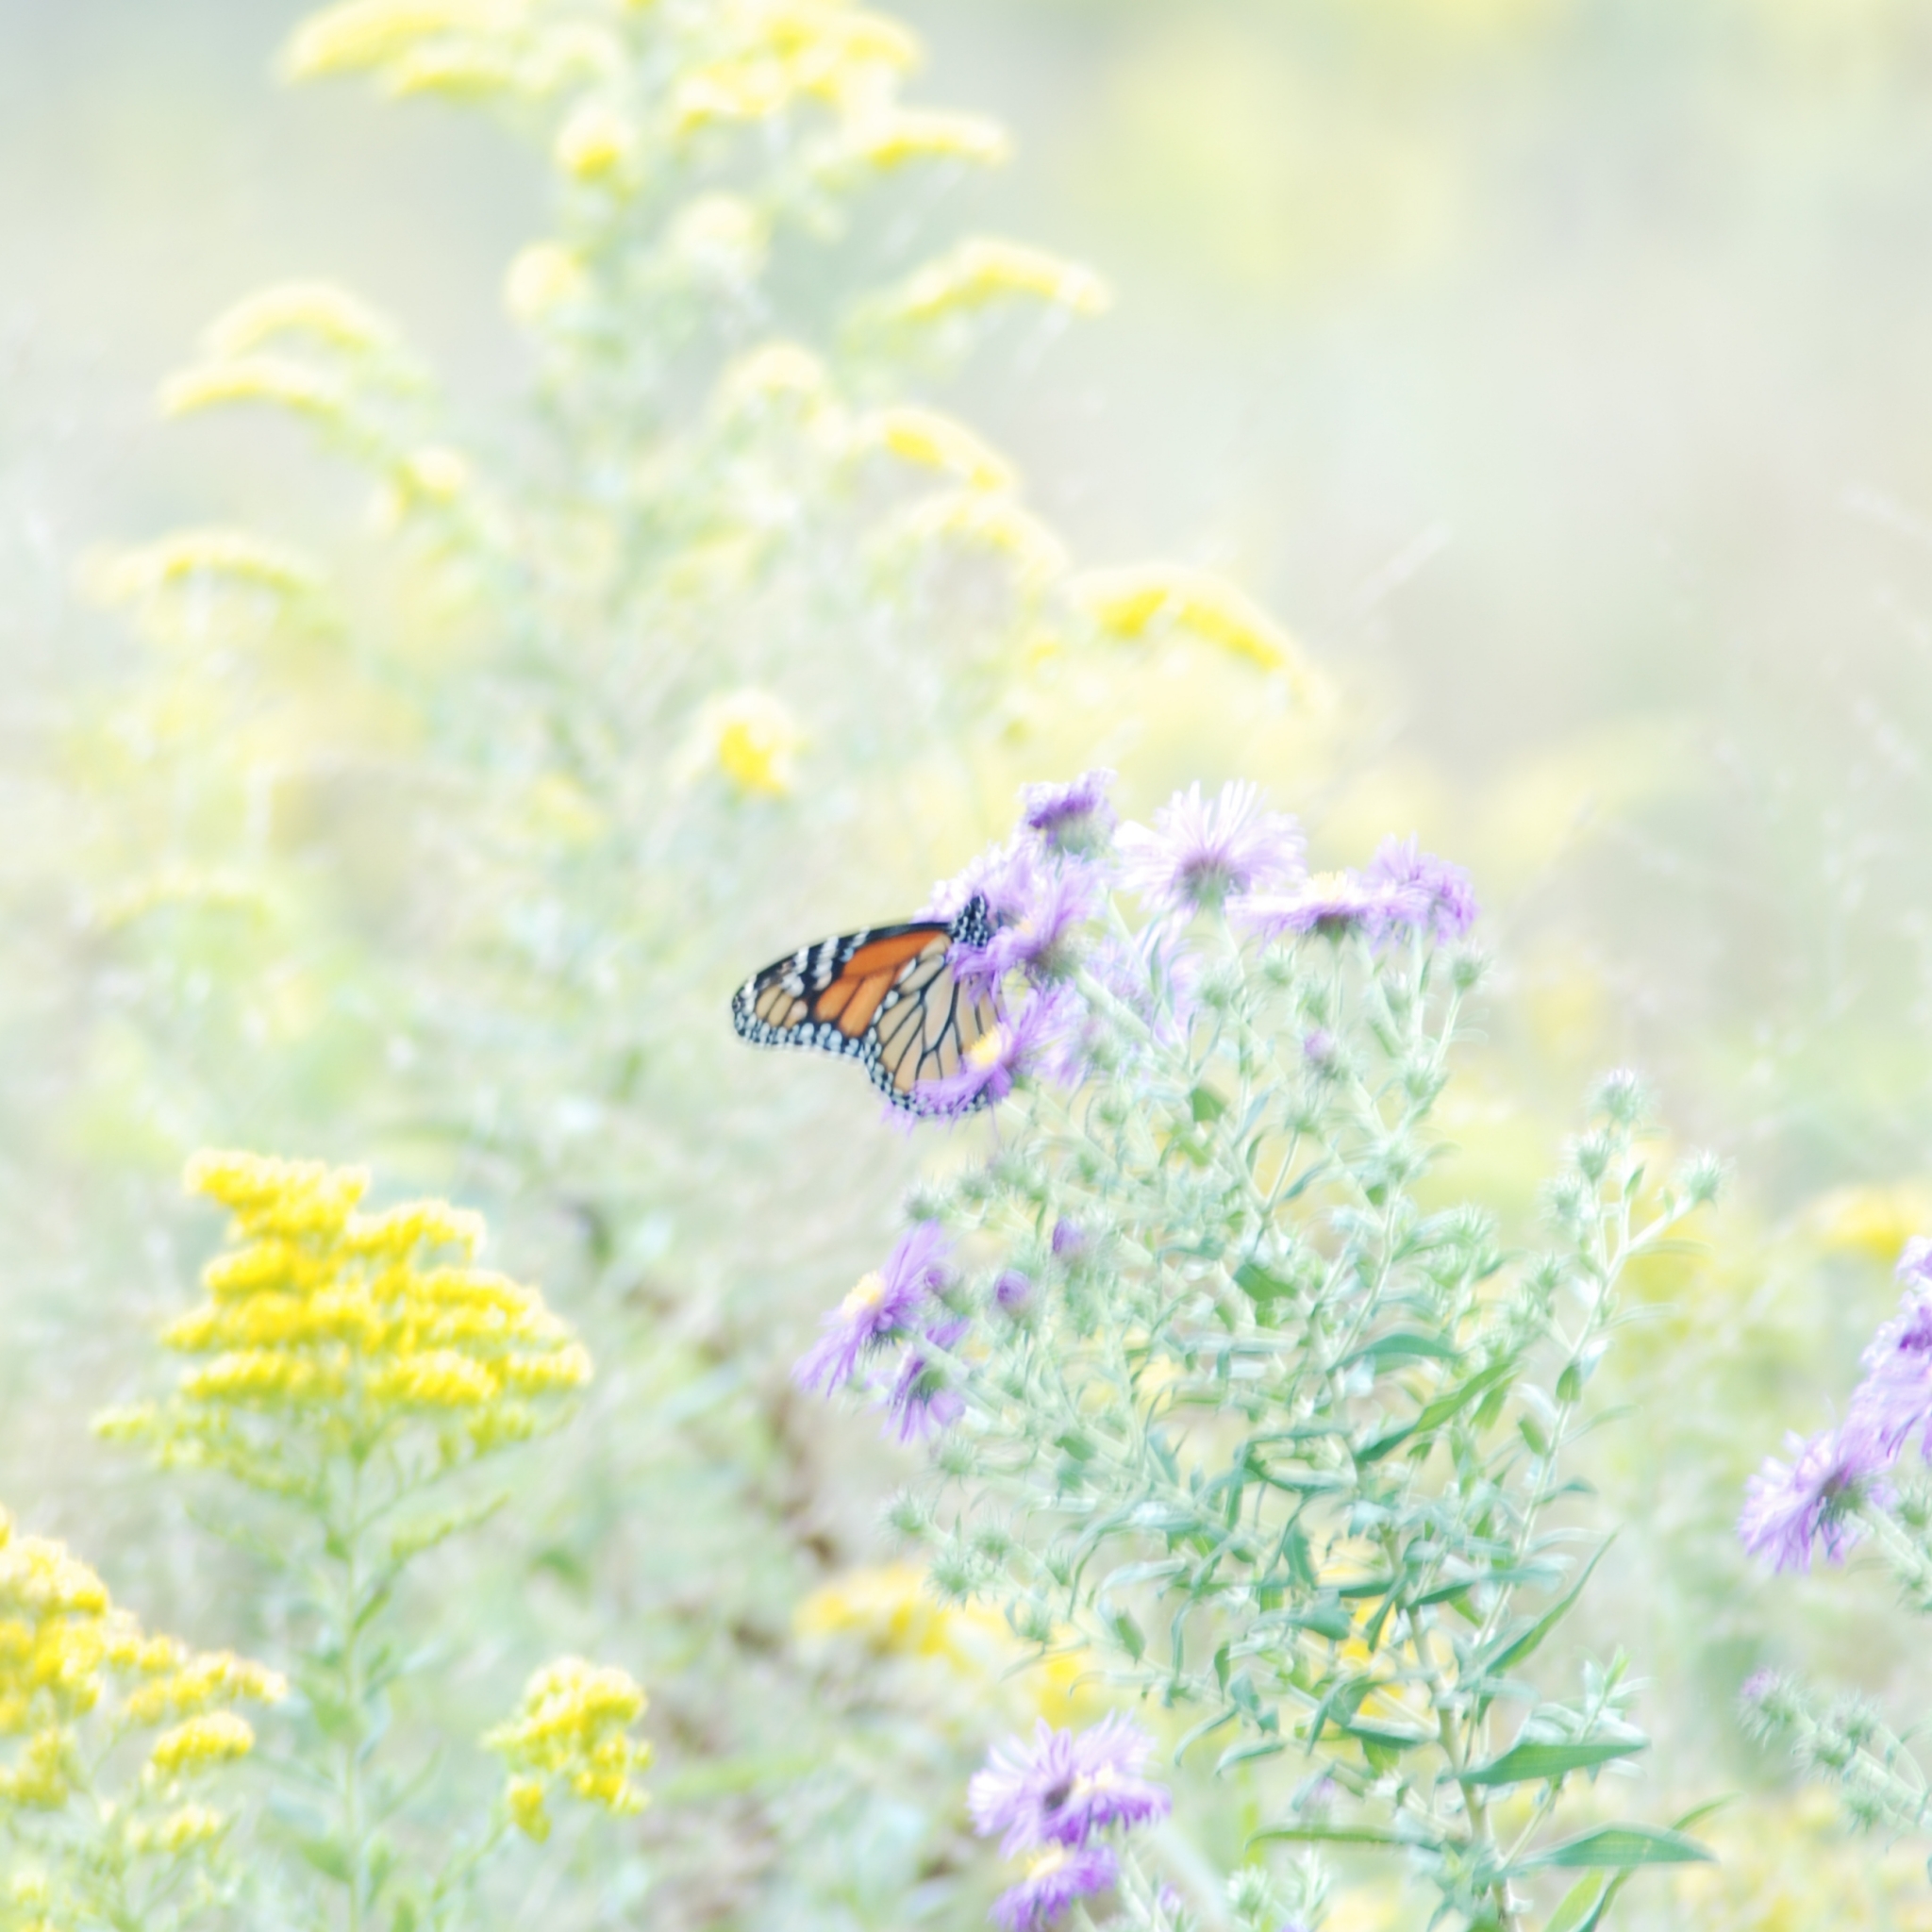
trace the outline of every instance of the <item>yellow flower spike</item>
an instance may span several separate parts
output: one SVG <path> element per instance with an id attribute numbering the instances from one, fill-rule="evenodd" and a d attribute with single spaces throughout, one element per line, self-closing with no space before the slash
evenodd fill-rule
<path id="1" fill-rule="evenodd" d="M 102 601 L 112 604 L 135 601 L 199 582 L 225 579 L 289 600 L 312 595 L 324 588 L 324 575 L 298 553 L 240 530 L 210 528 L 186 531 L 117 555 L 98 575 L 93 587 Z"/>
<path id="2" fill-rule="evenodd" d="M 680 140 L 715 122 L 749 122 L 768 119 L 781 111 L 793 95 L 792 81 L 780 64 L 767 61 L 752 64 L 729 63 L 703 69 L 681 79 L 672 95 L 672 128 Z"/>
<path id="3" fill-rule="evenodd" d="M 207 1806 L 192 1804 L 176 1808 L 156 1824 L 139 1826 L 131 1836 L 136 1851 L 176 1857 L 182 1852 L 212 1841 L 225 1830 L 229 1822 L 225 1815 Z"/>
<path id="4" fill-rule="evenodd" d="M 1005 128 L 991 120 L 973 114 L 938 110 L 914 110 L 895 108 L 865 116 L 853 126 L 846 139 L 849 151 L 857 158 L 884 172 L 919 160 L 949 160 L 979 165 L 999 165 L 1009 158 L 1012 144 Z"/>
<path id="5" fill-rule="evenodd" d="M 507 310 L 513 319 L 527 325 L 539 325 L 560 311 L 580 304 L 589 291 L 589 276 L 579 255 L 563 244 L 546 242 L 530 245 L 515 256 L 506 275 L 504 296 Z"/>
<path id="6" fill-rule="evenodd" d="M 158 398 L 162 414 L 171 419 L 211 408 L 252 403 L 268 404 L 325 421 L 339 421 L 347 411 L 347 395 L 341 383 L 298 362 L 270 355 L 252 355 L 211 363 L 178 374 L 163 384 Z"/>
<path id="7" fill-rule="evenodd" d="M 939 411 L 908 407 L 885 409 L 860 421 L 857 429 L 861 444 L 884 450 L 909 463 L 947 474 L 977 489 L 992 491 L 1011 490 L 1017 483 L 1016 472 L 968 426 Z"/>
<path id="8" fill-rule="evenodd" d="M 540 1843 L 547 1840 L 552 1826 L 545 1808 L 545 1789 L 541 1779 L 519 1777 L 510 1781 L 507 1792 L 507 1800 L 512 1822 L 525 1836 Z"/>
<path id="9" fill-rule="evenodd" d="M 385 65 L 382 75 L 383 91 L 395 98 L 429 94 L 458 100 L 475 99 L 523 90 L 528 79 L 525 62 L 510 50 L 486 42 L 470 42 L 416 46 Z"/>
<path id="10" fill-rule="evenodd" d="M 1056 533 L 1008 495 L 976 490 L 950 492 L 916 505 L 897 521 L 896 531 L 917 541 L 948 541 L 1007 558 L 1015 567 L 1024 584 L 1036 587 L 1060 576 L 1067 567 L 1067 555 Z"/>
<path id="11" fill-rule="evenodd" d="M 1234 586 L 1208 573 L 1180 566 L 1154 565 L 1085 573 L 1068 586 L 1070 595 L 1100 629 L 1128 641 L 1138 640 L 1165 625 L 1178 626 L 1274 671 L 1294 669 L 1300 656 L 1291 639 Z"/>
<path id="12" fill-rule="evenodd" d="M 716 697 L 704 705 L 675 769 L 677 781 L 689 785 L 715 769 L 742 795 L 781 796 L 790 791 L 794 781 L 796 755 L 807 741 L 790 710 L 773 694 L 753 687 Z"/>
<path id="13" fill-rule="evenodd" d="M 190 1775 L 245 1756 L 253 1749 L 255 1735 L 252 1726 L 233 1712 L 220 1711 L 195 1716 L 163 1733 L 157 1740 L 150 1755 L 153 1765 L 167 1776 Z"/>
<path id="14" fill-rule="evenodd" d="M 776 52 L 793 57 L 818 54 L 845 66 L 871 64 L 904 71 L 917 65 L 922 54 L 917 37 L 895 22 L 823 0 L 758 0 L 758 4 L 739 10 L 747 26 Z"/>
<path id="15" fill-rule="evenodd" d="M 979 238 L 969 241 L 915 274 L 885 306 L 887 315 L 908 323 L 931 323 L 1004 299 L 1027 298 L 1090 315 L 1103 311 L 1111 300 L 1106 285 L 1089 270 L 1047 253 L 996 239 Z"/>
<path id="16" fill-rule="evenodd" d="M 211 358 L 223 361 L 242 358 L 277 339 L 290 336 L 308 339 L 329 348 L 359 353 L 394 347 L 397 335 L 388 321 L 356 296 L 331 283 L 293 282 L 272 286 L 247 297 L 219 317 L 207 332 L 206 344 Z"/>
<path id="17" fill-rule="evenodd" d="M 491 1402 L 498 1392 L 497 1381 L 488 1369 L 454 1350 L 431 1350 L 402 1356 L 382 1367 L 371 1380 L 371 1393 L 378 1403 L 416 1407 L 447 1408 L 480 1407 Z"/>
<path id="18" fill-rule="evenodd" d="M 728 367 L 721 380 L 718 392 L 719 407 L 727 414 L 790 405 L 814 414 L 831 402 L 831 387 L 824 366 L 818 358 L 794 343 L 773 342 L 746 355 Z"/>
<path id="19" fill-rule="evenodd" d="M 503 1756 L 512 1775 L 508 1793 L 512 1814 L 522 1824 L 521 1810 L 541 1819 L 547 1781 L 562 1780 L 577 1797 L 617 1814 L 641 1809 L 647 1798 L 630 1783 L 630 1774 L 646 1768 L 653 1757 L 650 1743 L 629 1738 L 628 1728 L 641 1718 L 648 1701 L 641 1686 L 620 1668 L 595 1666 L 580 1658 L 565 1657 L 542 1668 L 530 1678 L 513 1718 L 485 1735 L 484 1745 Z"/>
<path id="20" fill-rule="evenodd" d="M 486 35 L 514 26 L 527 9 L 508 0 L 345 0 L 308 18 L 296 30 L 283 57 L 284 71 L 293 80 L 375 70 L 411 50 L 418 42 L 444 33 L 466 32 Z"/>
<path id="21" fill-rule="evenodd" d="M 633 136 L 628 121 L 606 103 L 588 102 L 574 110 L 557 135 L 553 154 L 559 170 L 581 181 L 604 178 L 622 168 L 631 152 Z"/>

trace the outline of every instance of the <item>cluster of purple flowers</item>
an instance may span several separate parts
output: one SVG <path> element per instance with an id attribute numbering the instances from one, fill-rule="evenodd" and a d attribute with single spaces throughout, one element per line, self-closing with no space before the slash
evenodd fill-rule
<path id="1" fill-rule="evenodd" d="M 1856 1512 L 1866 1502 L 1886 1508 L 1893 1498 L 1886 1476 L 1915 1436 L 1923 1457 L 1932 1457 L 1932 1241 L 1918 1239 L 1908 1243 L 1897 1267 L 1904 1292 L 1901 1315 L 1882 1326 L 1861 1358 L 1864 1372 L 1840 1425 L 1807 1440 L 1792 1435 L 1787 1441 L 1789 1464 L 1771 1457 L 1749 1482 L 1738 1530 L 1746 1547 L 1776 1570 L 1808 1569 L 1817 1545 L 1836 1563 L 1861 1533 Z"/>
<path id="2" fill-rule="evenodd" d="M 1030 1747 L 1017 1738 L 992 1749 L 986 1767 L 969 1782 L 968 1807 L 978 1836 L 1001 1835 L 1003 1855 L 1028 1857 L 1026 1875 L 995 1901 L 991 1917 L 1008 1932 L 1039 1932 L 1056 1923 L 1076 1901 L 1111 1889 L 1120 1874 L 1117 1855 L 1102 1835 L 1134 1829 L 1164 1820 L 1172 1809 L 1168 1791 L 1141 1774 L 1153 1740 L 1129 1720 L 1115 1713 L 1084 1732 L 1058 1731 L 1040 1720 Z"/>
<path id="3" fill-rule="evenodd" d="M 951 918 L 976 893 L 986 900 L 993 932 L 984 947 L 959 949 L 952 962 L 957 976 L 992 998 L 1002 1018 L 958 1074 L 927 1090 L 942 1114 L 1003 1098 L 1024 1074 L 1077 1086 L 1089 1063 L 1093 1021 L 1074 982 L 1079 970 L 1170 1041 L 1187 1026 L 1199 963 L 1185 936 L 1197 913 L 1224 911 L 1236 931 L 1272 941 L 1292 934 L 1364 932 L 1376 945 L 1405 931 L 1448 942 L 1466 935 L 1478 911 L 1466 871 L 1419 849 L 1415 840 L 1387 840 L 1365 871 L 1307 874 L 1304 836 L 1293 817 L 1265 809 L 1257 786 L 1234 782 L 1208 797 L 1197 783 L 1154 814 L 1152 825 L 1118 824 L 1108 797 L 1113 774 L 1095 770 L 1066 785 L 1029 786 L 1023 791 L 1021 824 L 1014 837 L 935 889 L 929 917 Z M 1132 892 L 1149 916 L 1141 933 L 1128 938 L 1101 927 L 1098 915 L 1110 890 Z"/>

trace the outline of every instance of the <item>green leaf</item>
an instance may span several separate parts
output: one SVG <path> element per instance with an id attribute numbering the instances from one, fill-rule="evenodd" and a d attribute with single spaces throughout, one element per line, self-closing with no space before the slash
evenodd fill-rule
<path id="1" fill-rule="evenodd" d="M 1110 1628 L 1115 1639 L 1135 1663 L 1140 1661 L 1145 1651 L 1145 1636 L 1136 1620 L 1125 1609 L 1116 1609 L 1110 1619 Z"/>
<path id="2" fill-rule="evenodd" d="M 1240 1265 L 1234 1272 L 1234 1279 L 1237 1285 L 1253 1299 L 1258 1302 L 1293 1297 L 1297 1291 L 1296 1285 L 1276 1275 L 1257 1262 L 1250 1260 Z"/>
<path id="3" fill-rule="evenodd" d="M 1500 1637 L 1486 1652 L 1472 1661 L 1467 1676 L 1477 1677 L 1497 1674 L 1524 1659 L 1535 1651 L 1573 1607 L 1610 1543 L 1607 1541 L 1591 1557 L 1570 1591 L 1541 1617 L 1518 1632 Z"/>
<path id="4" fill-rule="evenodd" d="M 1434 1399 L 1419 1414 L 1413 1425 L 1415 1433 L 1425 1433 L 1438 1427 L 1450 1419 L 1468 1403 L 1515 1373 L 1515 1357 L 1506 1357 L 1474 1374 L 1468 1381 Z"/>
<path id="5" fill-rule="evenodd" d="M 1715 1854 L 1699 1841 L 1677 1831 L 1634 1824 L 1603 1825 L 1518 1860 L 1514 1869 L 1624 1869 L 1652 1865 L 1715 1861 Z"/>
<path id="6" fill-rule="evenodd" d="M 1220 1774 L 1243 1762 L 1282 1753 L 1287 1747 L 1287 1740 L 1279 1739 L 1264 1739 L 1230 1746 L 1220 1755 L 1215 1766 L 1215 1774 Z"/>
<path id="7" fill-rule="evenodd" d="M 1395 1752 L 1410 1749 L 1436 1741 L 1432 1734 L 1417 1729 L 1350 1721 L 1337 1723 L 1334 1727 L 1362 1742 Z"/>
<path id="8" fill-rule="evenodd" d="M 1339 1370 L 1365 1360 L 1370 1361 L 1377 1371 L 1399 1363 L 1428 1360 L 1453 1361 L 1459 1358 L 1461 1352 L 1451 1343 L 1438 1337 L 1415 1331 L 1394 1331 L 1376 1338 L 1337 1364 Z"/>
<path id="9" fill-rule="evenodd" d="M 1538 1782 L 1563 1776 L 1569 1773 L 1593 1767 L 1647 1748 L 1646 1740 L 1560 1743 L 1525 1742 L 1518 1744 L 1490 1763 L 1463 1773 L 1460 1782 L 1485 1786 L 1498 1786 Z"/>
<path id="10" fill-rule="evenodd" d="M 1221 1118 L 1227 1110 L 1227 1102 L 1206 1086 L 1196 1086 L 1190 1093 L 1189 1099 L 1191 1117 L 1196 1124 L 1209 1124 Z"/>
<path id="11" fill-rule="evenodd" d="M 1265 1840 L 1316 1843 L 1341 1843 L 1392 1846 L 1405 1845 L 1407 1841 L 1388 1831 L 1367 1827 L 1354 1827 L 1306 1824 L 1290 1826 L 1265 1827 L 1252 1834 L 1247 1842 L 1251 1844 Z"/>
<path id="12" fill-rule="evenodd" d="M 1593 1874 L 1580 1879 L 1563 1898 L 1544 1927 L 1544 1932 L 1582 1932 L 1587 1924 L 1592 1925 L 1596 1923 L 1597 1910 L 1607 1889 L 1604 1880 Z"/>

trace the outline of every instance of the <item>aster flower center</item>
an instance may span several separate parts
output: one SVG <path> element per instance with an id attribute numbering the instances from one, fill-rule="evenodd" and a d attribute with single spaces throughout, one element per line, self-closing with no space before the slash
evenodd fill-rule
<path id="1" fill-rule="evenodd" d="M 856 1319 L 879 1307 L 886 1297 L 887 1285 L 881 1273 L 873 1271 L 863 1275 L 844 1298 L 840 1312 L 845 1318 Z"/>
<path id="2" fill-rule="evenodd" d="M 1006 1027 L 995 1025 L 968 1047 L 964 1056 L 968 1064 L 976 1071 L 984 1071 L 996 1063 L 1005 1052 L 1008 1038 Z"/>
<path id="3" fill-rule="evenodd" d="M 1035 1880 L 1051 1875 L 1066 1864 L 1071 1855 L 1069 1848 L 1057 1844 L 1047 1848 L 1028 1862 L 1026 1873 L 1028 1880 Z"/>

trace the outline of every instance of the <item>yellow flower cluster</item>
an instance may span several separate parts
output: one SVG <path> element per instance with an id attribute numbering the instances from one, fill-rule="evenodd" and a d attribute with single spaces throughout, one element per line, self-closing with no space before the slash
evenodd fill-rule
<path id="1" fill-rule="evenodd" d="M 148 1760 L 157 1775 L 167 1781 L 246 1754 L 253 1744 L 253 1729 L 227 1707 L 239 1701 L 274 1702 L 287 1694 L 281 1676 L 230 1654 L 194 1654 L 169 1638 L 145 1636 L 132 1618 L 115 1609 L 99 1576 L 58 1542 L 17 1534 L 4 1511 L 0 1511 L 0 1737 L 25 1740 L 16 1757 L 0 1768 L 0 1806 L 48 1811 L 65 1805 L 79 1776 L 75 1725 L 99 1707 L 117 1679 L 125 1686 L 115 1713 L 122 1726 L 147 1730 L 171 1718 L 179 1720 L 157 1740 Z"/>
<path id="2" fill-rule="evenodd" d="M 729 50 L 681 78 L 673 94 L 673 132 L 685 139 L 712 125 L 764 121 L 783 112 L 803 97 L 850 110 L 876 100 L 896 75 L 916 63 L 919 48 L 913 37 L 891 21 L 830 0 L 739 0 L 722 10 Z"/>
<path id="3" fill-rule="evenodd" d="M 693 783 L 715 770 L 737 791 L 745 796 L 781 796 L 792 790 L 797 754 L 805 742 L 803 731 L 787 707 L 774 695 L 758 688 L 749 688 L 717 696 L 703 706 L 675 768 L 680 783 Z"/>
<path id="4" fill-rule="evenodd" d="M 528 1435 L 536 1424 L 535 1403 L 582 1387 L 591 1374 L 588 1355 L 536 1291 L 473 1264 L 485 1234 L 480 1217 L 436 1200 L 417 1201 L 373 1216 L 357 1211 L 370 1180 L 365 1171 L 235 1153 L 203 1153 L 188 1165 L 188 1186 L 229 1208 L 232 1243 L 203 1271 L 208 1300 L 165 1330 L 165 1344 L 202 1360 L 185 1372 L 174 1406 L 104 1417 L 105 1432 L 151 1441 L 167 1456 L 213 1461 L 246 1475 L 252 1466 L 237 1451 L 237 1425 L 253 1417 L 361 1453 L 420 1419 L 460 1425 L 474 1453 Z"/>
<path id="5" fill-rule="evenodd" d="M 1110 298 L 1105 284 L 1090 271 L 1053 255 L 1004 240 L 982 238 L 966 241 L 943 257 L 916 272 L 886 307 L 888 319 L 926 325 L 1008 300 L 1030 300 L 1089 315 L 1104 311 Z"/>
<path id="6" fill-rule="evenodd" d="M 1180 566 L 1156 564 L 1087 573 L 1068 587 L 1073 597 L 1099 629 L 1127 640 L 1138 640 L 1158 629 L 1171 626 L 1191 632 L 1270 671 L 1295 670 L 1300 657 L 1291 640 L 1248 598 L 1224 580 L 1208 573 Z"/>
<path id="7" fill-rule="evenodd" d="M 616 1814 L 640 1810 L 648 1800 L 630 1781 L 631 1774 L 647 1767 L 653 1755 L 649 1743 L 627 1735 L 647 1707 L 643 1690 L 623 1670 L 566 1657 L 533 1674 L 513 1718 L 485 1735 L 485 1746 L 502 1755 L 511 1774 L 506 1797 L 513 1822 L 527 1835 L 540 1840 L 548 1835 L 547 1795 L 554 1785 L 564 1782 L 575 1797 Z"/>

